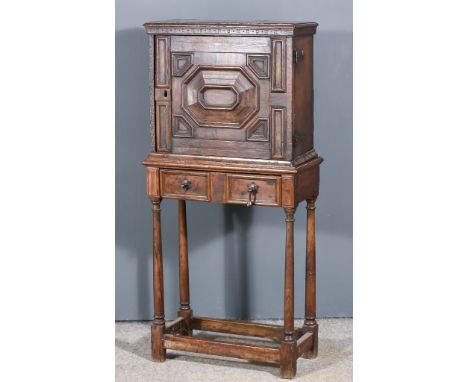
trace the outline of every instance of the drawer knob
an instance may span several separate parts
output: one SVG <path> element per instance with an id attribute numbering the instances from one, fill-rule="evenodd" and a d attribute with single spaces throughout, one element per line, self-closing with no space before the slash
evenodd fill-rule
<path id="1" fill-rule="evenodd" d="M 256 199 L 256 195 L 258 191 L 259 187 L 259 186 L 252 182 L 252 183 L 248 185 L 249 199 L 246 205 L 247 207 L 251 207 L 254 203 L 255 204 Z"/>
<path id="2" fill-rule="evenodd" d="M 181 187 L 185 190 L 183 191 L 187 191 L 189 188 L 191 184 L 191 181 L 187 179 L 184 179 L 181 184 Z"/>

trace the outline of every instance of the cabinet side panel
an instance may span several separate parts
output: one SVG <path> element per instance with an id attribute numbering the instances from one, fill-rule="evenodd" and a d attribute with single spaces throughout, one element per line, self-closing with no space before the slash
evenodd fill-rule
<path id="1" fill-rule="evenodd" d="M 314 129 L 313 110 L 313 36 L 294 37 L 294 49 L 297 51 L 303 51 L 303 56 L 298 62 L 294 64 L 294 86 L 293 95 L 294 99 L 293 138 L 293 151 L 294 157 L 313 149 L 313 133 Z"/>

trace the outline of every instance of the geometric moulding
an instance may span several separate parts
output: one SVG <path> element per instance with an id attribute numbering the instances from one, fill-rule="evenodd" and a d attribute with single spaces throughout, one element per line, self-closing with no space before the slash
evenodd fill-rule
<path id="1" fill-rule="evenodd" d="M 180 137 L 192 137 L 193 133 L 193 129 L 191 125 L 187 122 L 183 116 L 174 116 L 173 119 L 173 127 L 172 125 L 173 136 Z"/>
<path id="2" fill-rule="evenodd" d="M 247 55 L 247 64 L 252 70 L 259 78 L 269 78 L 269 56 L 267 55 Z"/>
<path id="3" fill-rule="evenodd" d="M 272 68 L 271 91 L 274 92 L 286 92 L 286 39 L 282 37 L 272 38 Z"/>
<path id="4" fill-rule="evenodd" d="M 254 77 L 241 67 L 231 66 L 206 66 L 200 65 L 190 72 L 184 78 L 181 91 L 181 107 L 188 120 L 194 122 L 194 126 L 220 128 L 232 128 L 239 129 L 244 127 L 259 111 L 259 88 Z"/>
<path id="5" fill-rule="evenodd" d="M 179 77 L 184 75 L 192 65 L 192 55 L 190 54 L 186 54 L 174 53 L 172 56 L 172 67 L 173 75 Z"/>
<path id="6" fill-rule="evenodd" d="M 258 119 L 254 125 L 247 130 L 247 140 L 250 141 L 269 141 L 269 129 L 268 120 L 266 119 Z"/>
<path id="7" fill-rule="evenodd" d="M 230 86 L 213 86 L 205 85 L 200 90 L 198 94 L 198 101 L 203 108 L 207 110 L 234 110 L 239 102 L 239 95 L 234 87 Z"/>

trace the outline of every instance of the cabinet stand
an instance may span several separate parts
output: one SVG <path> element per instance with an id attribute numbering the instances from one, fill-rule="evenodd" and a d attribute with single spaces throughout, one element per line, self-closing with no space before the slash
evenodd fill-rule
<path id="1" fill-rule="evenodd" d="M 166 323 L 164 316 L 163 265 L 161 231 L 161 199 L 153 199 L 153 274 L 154 296 L 154 317 L 151 333 L 153 360 L 161 362 L 165 361 L 167 349 L 238 358 L 253 361 L 280 365 L 281 378 L 295 378 L 297 359 L 301 356 L 305 358 L 315 358 L 317 354 L 318 340 L 318 325 L 316 321 L 316 300 L 315 295 L 316 285 L 315 262 L 315 200 L 307 200 L 307 219 L 305 293 L 305 320 L 302 328 L 294 328 L 294 220 L 295 208 L 283 208 L 286 214 L 284 293 L 284 325 L 270 325 L 234 320 L 218 319 L 194 316 L 190 304 L 186 210 L 186 200 L 178 200 L 179 228 L 179 274 L 180 306 L 175 320 Z M 246 343 L 233 343 L 196 337 L 191 334 L 193 330 L 216 332 L 254 337 L 262 337 L 275 341 L 280 346 L 263 346 Z"/>

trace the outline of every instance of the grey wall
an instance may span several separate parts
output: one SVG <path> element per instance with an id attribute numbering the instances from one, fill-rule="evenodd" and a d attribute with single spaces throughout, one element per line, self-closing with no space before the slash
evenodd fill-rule
<path id="1" fill-rule="evenodd" d="M 190 1 L 116 0 L 116 320 L 151 319 L 151 208 L 145 194 L 145 172 L 140 162 L 150 150 L 149 142 L 148 61 L 147 37 L 141 26 L 144 22 L 169 18 L 316 21 L 320 24 L 315 42 L 316 149 L 326 159 L 321 168 L 321 190 L 317 210 L 317 226 L 318 316 L 352 316 L 352 0 L 278 0 L 270 1 L 237 0 L 233 1 L 207 0 Z M 189 202 L 187 206 L 188 218 L 191 298 L 196 314 L 233 318 L 277 318 L 282 316 L 284 245 L 284 212 L 279 208 L 228 206 Z M 166 316 L 173 319 L 178 305 L 177 240 L 177 202 L 167 200 L 162 203 L 163 245 L 165 276 Z M 301 317 L 304 311 L 305 209 L 302 203 L 296 212 L 296 317 Z"/>

